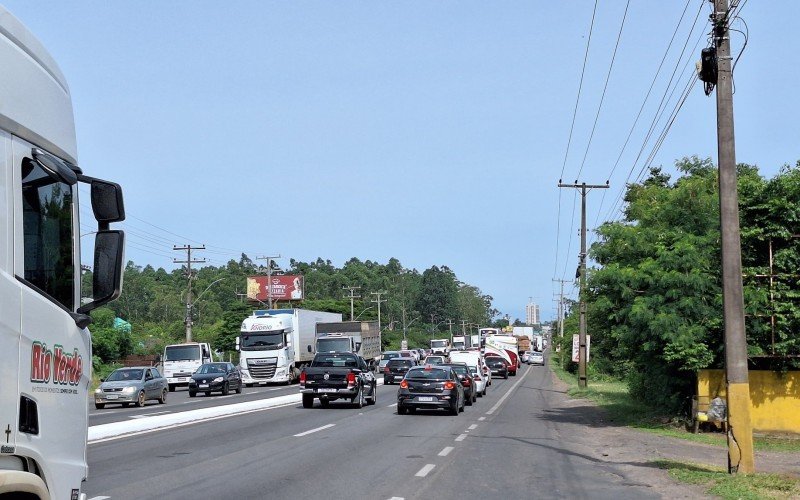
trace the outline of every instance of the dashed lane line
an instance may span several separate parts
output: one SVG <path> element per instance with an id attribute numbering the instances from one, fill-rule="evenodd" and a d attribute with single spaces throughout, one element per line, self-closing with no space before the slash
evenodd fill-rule
<path id="1" fill-rule="evenodd" d="M 487 418 L 483 416 L 481 417 L 479 417 L 478 419 L 479 421 L 483 421 Z"/>
<path id="2" fill-rule="evenodd" d="M 337 424 L 329 424 L 313 429 L 300 433 L 294 435 L 294 437 L 301 437 L 314 433 L 330 428 L 335 426 Z"/>
<path id="3" fill-rule="evenodd" d="M 477 424 L 473 424 L 469 426 L 468 430 L 473 430 L 477 428 L 478 426 Z"/>
<path id="4" fill-rule="evenodd" d="M 450 446 L 448 446 L 438 453 L 438 456 L 445 457 L 451 452 L 454 450 L 454 447 Z"/>
<path id="5" fill-rule="evenodd" d="M 459 436 L 455 438 L 455 441 L 458 442 L 463 441 L 467 436 L 467 434 L 460 434 Z"/>
<path id="6" fill-rule="evenodd" d="M 435 468 L 435 464 L 427 464 L 414 475 L 417 477 L 425 477 Z"/>

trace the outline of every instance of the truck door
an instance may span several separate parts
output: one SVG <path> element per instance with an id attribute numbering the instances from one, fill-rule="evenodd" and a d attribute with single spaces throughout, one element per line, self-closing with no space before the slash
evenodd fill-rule
<path id="1" fill-rule="evenodd" d="M 17 447 L 32 450 L 29 456 L 47 455 L 45 474 L 53 478 L 58 491 L 70 490 L 81 485 L 61 485 L 62 478 L 80 478 L 86 474 L 85 460 L 76 462 L 75 450 L 85 449 L 85 433 L 63 431 L 67 429 L 85 429 L 87 425 L 87 392 L 90 381 L 91 345 L 88 331 L 78 327 L 69 312 L 75 310 L 80 297 L 80 276 L 77 186 L 61 181 L 32 160 L 31 145 L 13 138 L 12 151 L 14 259 L 13 269 L 15 284 L 18 288 L 20 337 L 19 354 L 19 395 L 30 399 L 28 433 L 21 430 L 17 436 Z"/>

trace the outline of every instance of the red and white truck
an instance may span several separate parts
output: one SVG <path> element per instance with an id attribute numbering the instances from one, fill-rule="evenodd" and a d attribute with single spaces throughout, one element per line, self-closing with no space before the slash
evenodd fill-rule
<path id="1" fill-rule="evenodd" d="M 86 455 L 89 391 L 92 361 L 89 311 L 118 297 L 121 293 L 124 233 L 109 228 L 111 223 L 124 220 L 121 186 L 84 175 L 78 164 L 71 96 L 63 73 L 39 41 L 12 15 L 0 5 L 0 234 L 0 362 L 0 431 L 0 498 L 81 500 L 81 485 L 88 475 Z M 82 294 L 81 229 L 78 185 L 88 185 L 95 222 L 91 294 Z M 84 227 L 93 226 L 92 221 L 83 221 Z"/>

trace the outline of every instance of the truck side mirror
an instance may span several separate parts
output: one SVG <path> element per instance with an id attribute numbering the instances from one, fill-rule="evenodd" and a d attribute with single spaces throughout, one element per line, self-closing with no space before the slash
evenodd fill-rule
<path id="1" fill-rule="evenodd" d="M 311 345 L 307 345 L 307 349 L 310 354 L 312 351 L 312 347 Z"/>
<path id="2" fill-rule="evenodd" d="M 91 187 L 91 201 L 93 213 L 96 220 L 102 225 L 125 220 L 125 213 L 122 190 L 119 184 L 87 176 L 80 174 L 78 180 L 89 183 Z"/>
<path id="3" fill-rule="evenodd" d="M 78 313 L 85 314 L 119 297 L 122 287 L 122 264 L 124 257 L 124 233 L 119 230 L 101 230 L 96 233 L 95 240 L 93 278 L 93 301 L 80 307 Z"/>
<path id="4" fill-rule="evenodd" d="M 355 348 L 356 352 L 359 352 L 362 344 L 361 342 L 355 342 Z"/>

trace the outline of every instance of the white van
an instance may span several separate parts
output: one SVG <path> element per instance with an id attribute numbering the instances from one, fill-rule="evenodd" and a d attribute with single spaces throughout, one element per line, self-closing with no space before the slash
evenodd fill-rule
<path id="1" fill-rule="evenodd" d="M 491 383 L 491 373 L 482 356 L 479 351 L 452 351 L 450 354 L 450 362 L 466 363 L 470 367 L 476 367 L 481 379 L 481 380 L 477 382 L 485 384 L 482 391 L 479 387 L 479 393 L 482 395 L 486 393 L 486 389 Z"/>

